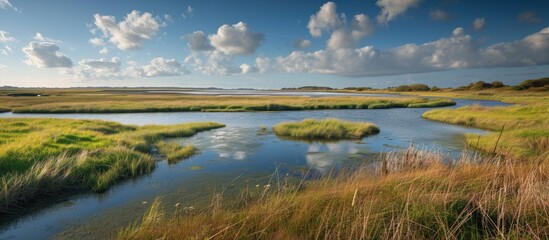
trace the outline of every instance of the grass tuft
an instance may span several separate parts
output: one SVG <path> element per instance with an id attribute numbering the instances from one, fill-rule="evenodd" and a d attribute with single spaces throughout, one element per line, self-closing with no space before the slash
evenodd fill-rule
<path id="1" fill-rule="evenodd" d="M 379 133 L 379 128 L 372 123 L 364 122 L 354 122 L 344 121 L 337 119 L 329 119 L 318 120 L 314 119 L 305 119 L 300 122 L 287 122 L 279 123 L 272 128 L 276 135 L 280 136 L 304 139 L 360 139 L 368 135 Z"/>
<path id="2" fill-rule="evenodd" d="M 161 154 L 166 157 L 169 163 L 175 163 L 186 158 L 188 158 L 193 155 L 197 152 L 197 149 L 192 145 L 182 146 L 179 144 L 172 142 L 168 143 L 164 141 L 161 141 L 155 144 Z"/>

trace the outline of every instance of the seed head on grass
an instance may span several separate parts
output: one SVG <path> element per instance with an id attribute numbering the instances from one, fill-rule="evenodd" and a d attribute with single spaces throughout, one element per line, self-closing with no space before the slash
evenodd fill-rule
<path id="1" fill-rule="evenodd" d="M 481 159 L 469 159 L 465 154 L 452 165 L 444 164 L 444 157 L 436 152 L 411 149 L 405 152 L 388 154 L 383 157 L 391 171 L 385 176 L 380 170 L 367 165 L 358 167 L 351 172 L 342 172 L 331 177 L 312 181 L 286 188 L 273 187 L 269 192 L 261 191 L 253 197 L 247 197 L 234 207 L 216 205 L 190 214 L 167 218 L 153 224 L 147 223 L 130 231 L 124 230 L 119 232 L 118 239 L 177 239 L 183 236 L 193 239 L 219 238 L 224 239 L 498 239 L 548 239 L 549 214 L 547 184 L 549 177 L 549 161 L 525 162 L 488 156 Z M 239 198 L 228 200 L 239 202 Z M 279 185 L 273 181 L 273 186 Z"/>

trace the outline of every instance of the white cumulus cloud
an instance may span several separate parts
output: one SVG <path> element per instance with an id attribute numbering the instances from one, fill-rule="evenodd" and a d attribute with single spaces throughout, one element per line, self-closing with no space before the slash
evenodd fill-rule
<path id="1" fill-rule="evenodd" d="M 139 66 L 132 66 L 126 69 L 125 74 L 129 76 L 136 77 L 156 77 L 179 76 L 185 74 L 189 74 L 188 70 L 185 69 L 183 65 L 174 59 L 166 59 L 162 57 L 158 57 L 151 60 L 150 64 L 138 67 Z"/>
<path id="2" fill-rule="evenodd" d="M 244 63 L 245 64 L 240 65 L 241 72 L 242 74 L 246 74 L 256 72 L 258 71 L 258 69 L 248 64 Z"/>
<path id="3" fill-rule="evenodd" d="M 187 45 L 191 51 L 209 51 L 214 49 L 206 35 L 201 31 L 196 31 L 190 34 L 189 34 L 184 37 L 187 41 Z"/>
<path id="4" fill-rule="evenodd" d="M 242 55 L 250 55 L 254 53 L 264 39 L 264 34 L 255 32 L 243 22 L 239 22 L 233 25 L 224 24 L 218 28 L 217 32 L 206 37 L 205 33 L 201 31 L 196 31 L 190 34 L 181 37 L 187 40 L 187 46 L 193 52 L 185 59 L 185 63 L 189 64 L 197 71 L 210 75 L 224 75 L 245 74 L 259 71 L 257 68 L 246 63 L 238 64 L 235 61 L 235 56 Z"/>
<path id="5" fill-rule="evenodd" d="M 271 71 L 333 74 L 351 77 L 393 75 L 447 70 L 461 68 L 512 67 L 549 64 L 549 54 L 538 54 L 544 52 L 549 52 L 549 27 L 517 41 L 495 44 L 486 48 L 481 48 L 478 43 L 469 35 L 465 34 L 463 28 L 456 28 L 449 37 L 422 44 L 408 44 L 386 50 L 375 49 L 372 45 L 356 49 L 321 50 L 313 52 L 294 51 L 287 56 L 277 57 L 270 65 Z"/>
<path id="6" fill-rule="evenodd" d="M 313 37 L 318 37 L 322 36 L 322 33 L 326 31 L 331 31 L 340 27 L 342 24 L 341 20 L 336 10 L 337 6 L 334 2 L 328 2 L 321 6 L 320 10 L 315 14 L 311 15 L 307 26 L 310 32 Z"/>
<path id="7" fill-rule="evenodd" d="M 76 76 L 80 79 L 106 79 L 117 78 L 121 77 L 120 73 L 121 69 L 121 62 L 119 58 L 115 57 L 111 59 L 102 58 L 100 59 L 84 59 L 78 62 L 78 65 L 70 69 L 63 71 L 67 74 L 72 74 Z"/>
<path id="8" fill-rule="evenodd" d="M 271 70 L 273 65 L 271 59 L 267 57 L 259 57 L 255 59 L 255 63 L 254 67 L 258 70 L 259 73 L 265 73 Z"/>
<path id="9" fill-rule="evenodd" d="M 510 42 L 505 42 L 492 45 L 485 49 L 480 50 L 480 59 L 477 64 L 481 67 L 511 67 L 533 65 L 538 65 L 549 64 L 549 54 L 539 54 L 549 52 L 549 27 L 547 27 L 538 32 L 530 35 L 521 40 Z"/>
<path id="10" fill-rule="evenodd" d="M 217 33 L 209 36 L 212 45 L 218 50 L 228 55 L 249 55 L 253 54 L 258 46 L 260 45 L 264 38 L 264 34 L 255 32 L 247 26 L 247 24 L 243 22 L 239 22 L 233 25 L 225 24 L 218 28 Z"/>
<path id="11" fill-rule="evenodd" d="M 325 3 L 317 13 L 311 16 L 308 25 L 309 31 L 313 37 L 320 37 L 324 33 L 329 33 L 330 37 L 327 43 L 327 48 L 334 50 L 342 48 L 354 48 L 362 38 L 369 35 L 374 31 L 374 27 L 367 15 L 363 14 L 359 14 L 354 16 L 350 23 L 348 23 L 345 14 L 338 14 L 336 4 L 332 2 Z"/>
<path id="12" fill-rule="evenodd" d="M 77 65 L 70 69 L 66 69 L 61 71 L 63 73 L 77 76 L 77 78 L 85 80 L 96 79 L 124 79 L 147 78 L 157 77 L 178 76 L 189 73 L 180 62 L 174 59 L 166 59 L 162 57 L 153 58 L 150 63 L 145 65 L 139 66 L 136 62 L 130 61 L 126 64 L 130 65 L 127 68 L 123 69 L 121 60 L 117 57 L 109 59 L 105 58 L 95 59 L 84 59 L 79 61 Z"/>
<path id="13" fill-rule="evenodd" d="M 132 50 L 141 48 L 144 42 L 154 37 L 161 27 L 161 23 L 150 13 L 146 12 L 142 14 L 138 11 L 134 10 L 126 15 L 123 21 L 117 22 L 115 16 L 105 16 L 98 14 L 94 15 L 95 22 L 94 23 L 97 28 L 102 32 L 104 38 L 106 38 L 118 48 L 122 50 Z"/>
<path id="14" fill-rule="evenodd" d="M 359 41 L 366 36 L 371 34 L 374 28 L 367 16 L 363 14 L 359 14 L 354 17 L 350 26 L 346 26 L 336 30 L 331 35 L 327 43 L 328 49 L 334 50 L 342 48 L 355 48 Z"/>
<path id="15" fill-rule="evenodd" d="M 233 56 L 229 55 L 217 50 L 212 51 L 204 52 L 200 53 L 202 54 L 196 52 L 188 56 L 185 60 L 185 62 L 193 66 L 195 70 L 203 73 L 209 75 L 223 75 L 225 76 L 243 73 L 243 69 L 238 65 L 234 61 Z"/>
<path id="16" fill-rule="evenodd" d="M 91 38 L 90 40 L 89 38 L 89 43 L 93 46 L 97 46 L 97 47 L 101 46 L 105 46 L 105 41 L 104 43 L 103 39 L 99 38 Z"/>
<path id="17" fill-rule="evenodd" d="M 44 35 L 39 32 L 37 32 L 33 38 L 35 41 L 44 42 L 61 43 L 61 41 L 52 39 L 44 36 Z"/>
<path id="18" fill-rule="evenodd" d="M 43 36 L 38 32 L 35 37 L 35 41 L 32 41 L 26 46 L 22 49 L 26 56 L 25 63 L 31 66 L 34 66 L 40 68 L 55 68 L 59 67 L 68 68 L 72 67 L 72 60 L 66 56 L 62 53 L 60 47 L 56 45 L 55 40 L 52 40 Z"/>
<path id="19" fill-rule="evenodd" d="M 421 0 L 377 0 L 376 5 L 381 8 L 381 11 L 377 18 L 378 23 L 382 24 L 386 24 L 390 21 L 393 20 L 400 15 L 406 12 L 410 8 L 418 6 Z"/>

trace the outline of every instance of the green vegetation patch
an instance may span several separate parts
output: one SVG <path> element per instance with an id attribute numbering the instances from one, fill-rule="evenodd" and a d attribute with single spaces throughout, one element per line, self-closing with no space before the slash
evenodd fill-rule
<path id="1" fill-rule="evenodd" d="M 368 135 L 374 134 L 379 132 L 379 128 L 374 124 L 366 122 L 354 122 L 344 121 L 337 119 L 326 119 L 322 120 L 310 119 L 305 119 L 300 122 L 285 122 L 274 125 L 273 130 L 277 135 L 281 136 L 304 139 L 360 139 Z"/>
<path id="2" fill-rule="evenodd" d="M 523 157 L 535 157 L 540 155 L 549 153 L 549 103 L 543 98 L 539 98 L 536 104 L 510 106 L 508 107 L 484 107 L 476 105 L 462 107 L 457 109 L 441 109 L 431 110 L 422 114 L 425 118 L 438 121 L 486 129 L 494 131 L 494 133 L 480 136 L 477 134 L 470 134 L 466 135 L 468 144 L 473 147 L 489 152 L 495 152 L 504 155 L 511 155 Z M 502 129 L 501 138 L 499 135 Z"/>
<path id="3" fill-rule="evenodd" d="M 26 203 L 35 200 L 38 196 L 51 195 L 63 191 L 104 191 L 117 181 L 150 172 L 154 167 L 154 161 L 151 155 L 152 145 L 157 144 L 163 154 L 170 160 L 187 158 L 196 151 L 192 146 L 183 147 L 161 142 L 164 138 L 186 137 L 191 136 L 200 131 L 223 127 L 223 124 L 211 122 L 178 124 L 169 126 L 151 125 L 141 127 L 124 125 L 118 123 L 96 120 L 41 119 L 6 118 L 0 120 L 0 213 L 7 212 L 15 206 L 22 206 Z"/>
<path id="4" fill-rule="evenodd" d="M 428 102 L 418 103 L 413 103 L 408 105 L 408 108 L 428 108 L 441 107 L 455 105 L 455 103 L 453 100 L 449 99 L 437 99 Z"/>
<path id="5" fill-rule="evenodd" d="M 520 83 L 516 88 L 516 89 L 520 90 L 527 89 L 538 88 L 538 89 L 547 91 L 549 89 L 547 88 L 549 85 L 549 78 L 539 78 L 541 79 L 536 79 L 526 80 Z"/>
<path id="6" fill-rule="evenodd" d="M 395 87 L 391 87 L 387 89 L 390 91 L 402 92 L 419 91 L 430 91 L 431 89 L 428 85 L 424 84 L 413 84 L 409 85 L 402 85 Z M 436 88 L 435 86 L 434 88 Z"/>
<path id="7" fill-rule="evenodd" d="M 181 146 L 180 144 L 172 142 L 168 143 L 164 141 L 159 141 L 156 145 L 160 153 L 166 157 L 169 163 L 174 163 L 181 160 L 189 157 L 193 155 L 197 152 L 197 149 L 193 145 Z"/>

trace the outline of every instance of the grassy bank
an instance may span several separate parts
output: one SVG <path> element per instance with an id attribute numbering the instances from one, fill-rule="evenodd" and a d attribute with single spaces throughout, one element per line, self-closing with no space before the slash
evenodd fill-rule
<path id="1" fill-rule="evenodd" d="M 472 100 L 484 100 L 497 101 L 514 104 L 521 104 L 528 105 L 544 103 L 549 103 L 549 92 L 527 92 L 521 91 L 503 90 L 499 90 L 489 89 L 485 90 L 474 91 L 470 90 L 466 91 L 451 91 L 449 90 L 433 92 L 414 92 L 398 93 L 404 95 L 425 97 L 444 98 L 471 99 Z"/>
<path id="2" fill-rule="evenodd" d="M 519 96 L 513 96 L 510 101 L 518 101 L 528 104 L 503 107 L 495 107 L 467 106 L 456 109 L 439 109 L 426 112 L 422 115 L 427 119 L 480 128 L 494 131 L 494 133 L 486 135 L 480 136 L 476 134 L 469 134 L 466 136 L 468 145 L 488 152 L 494 152 L 505 155 L 510 155 L 521 158 L 526 158 L 535 157 L 549 154 L 549 99 L 541 97 L 535 101 L 526 96 L 521 99 Z"/>
<path id="3" fill-rule="evenodd" d="M 114 90 L 90 89 L 62 89 L 58 90 L 46 89 L 40 89 L 30 90 L 26 89 L 17 91 L 33 92 L 41 97 L 30 94 L 13 96 L 15 90 L 9 90 L 0 91 L 0 109 L 8 109 L 16 113 L 116 113 L 139 112 L 182 112 L 189 111 L 222 112 L 265 111 L 311 110 L 322 109 L 367 109 L 437 107 L 456 105 L 453 101 L 446 99 L 430 99 L 418 97 L 393 98 L 389 97 L 322 97 L 318 98 L 295 96 L 216 96 L 169 94 L 151 93 L 144 91 L 118 89 Z"/>
<path id="4" fill-rule="evenodd" d="M 354 122 L 344 121 L 337 119 L 325 119 L 321 120 L 311 119 L 305 119 L 300 122 L 285 122 L 277 124 L 273 128 L 274 133 L 279 136 L 303 139 L 360 139 L 368 135 L 374 134 L 379 132 L 379 128 L 372 123 L 364 122 Z"/>
<path id="5" fill-rule="evenodd" d="M 170 143 L 163 141 L 159 141 L 156 145 L 160 153 L 164 156 L 165 156 L 169 163 L 175 163 L 180 160 L 183 159 L 187 158 L 193 155 L 197 152 L 197 149 L 193 146 L 195 145 L 181 146 L 180 144 L 174 143 Z"/>
<path id="6" fill-rule="evenodd" d="M 150 154 L 152 150 L 152 145 L 165 138 L 176 137 L 189 137 L 197 132 L 221 127 L 225 125 L 210 122 L 181 124 L 168 126 L 158 126 L 152 125 L 139 127 L 119 124 L 112 122 L 91 120 L 43 119 L 0 119 L 0 213 L 5 213 L 13 210 L 15 206 L 22 207 L 25 203 L 36 200 L 40 196 L 66 192 L 87 190 L 92 191 L 103 191 L 119 180 L 150 172 L 154 166 L 154 162 Z M 163 154 L 173 159 L 189 156 L 182 154 L 182 148 L 161 148 Z"/>
<path id="7" fill-rule="evenodd" d="M 272 182 L 256 192 L 249 190 L 241 200 L 241 205 L 232 208 L 221 205 L 221 201 L 213 201 L 209 207 L 190 212 L 182 210 L 176 206 L 163 206 L 159 200 L 155 202 L 140 224 L 126 228 L 118 233 L 117 239 L 335 239 L 545 239 L 549 237 L 549 188 L 547 184 L 549 177 L 549 163 L 545 160 L 518 163 L 513 159 L 502 160 L 498 158 L 478 159 L 462 159 L 458 163 L 450 165 L 442 164 L 442 156 L 433 153 L 410 150 L 405 153 L 387 156 L 375 170 L 366 166 L 349 174 L 345 173 L 331 178 L 289 186 L 283 178 L 280 182 Z"/>

